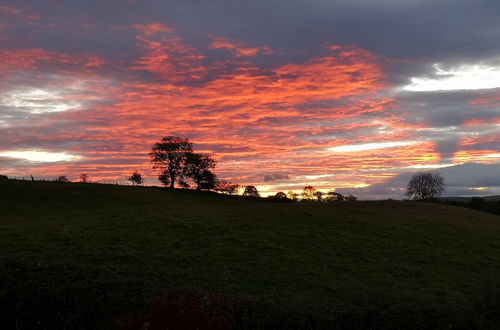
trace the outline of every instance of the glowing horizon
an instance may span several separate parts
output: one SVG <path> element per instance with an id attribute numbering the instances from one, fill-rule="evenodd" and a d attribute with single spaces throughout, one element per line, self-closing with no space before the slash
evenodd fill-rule
<path id="1" fill-rule="evenodd" d="M 324 191 L 335 189 L 367 189 L 391 180 L 401 174 L 423 169 L 444 169 L 475 163 L 494 165 L 500 163 L 500 114 L 500 67 L 495 51 L 462 56 L 450 56 L 445 48 L 431 52 L 422 47 L 408 47 L 389 39 L 374 26 L 383 26 L 385 20 L 372 4 L 368 16 L 380 21 L 363 34 L 356 33 L 364 24 L 351 25 L 341 18 L 320 20 L 323 25 L 304 21 L 299 25 L 291 24 L 303 12 L 269 12 L 272 18 L 258 25 L 246 20 L 246 16 L 261 17 L 251 10 L 243 10 L 237 21 L 217 4 L 184 5 L 191 10 L 185 12 L 167 2 L 152 0 L 153 6 L 145 8 L 137 1 L 113 0 L 103 7 L 100 2 L 89 0 L 84 8 L 71 4 L 55 3 L 44 7 L 40 2 L 28 1 L 0 7 L 0 77 L 0 173 L 10 176 L 33 175 L 50 179 L 63 175 L 74 178 L 85 172 L 95 180 L 125 180 L 135 170 L 142 172 L 148 184 L 159 184 L 148 157 L 151 146 L 164 136 L 173 135 L 191 139 L 196 151 L 210 153 L 219 162 L 216 171 L 219 177 L 243 185 L 255 185 L 265 194 L 278 191 L 299 190 L 308 184 Z M 310 3 L 311 9 L 336 15 L 331 5 Z M 355 22 L 354 12 L 362 9 L 347 3 L 340 5 L 353 10 L 349 20 Z M 259 2 L 247 5 L 258 12 L 266 6 Z M 112 9 L 118 10 L 120 15 L 110 19 Z M 464 190 L 483 185 L 468 183 Z M 343 36 L 331 35 L 330 31 L 343 31 Z M 492 42 L 480 47 L 494 47 Z M 437 37 L 433 31 L 427 38 Z M 406 13 L 406 6 L 397 9 Z"/>

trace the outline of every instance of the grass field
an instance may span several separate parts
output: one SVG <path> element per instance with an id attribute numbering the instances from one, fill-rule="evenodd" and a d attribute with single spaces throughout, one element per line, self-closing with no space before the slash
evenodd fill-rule
<path id="1" fill-rule="evenodd" d="M 281 203 L 189 191 L 169 191 L 165 189 L 91 184 L 72 184 L 49 182 L 26 182 L 9 180 L 0 182 L 0 302 L 3 308 L 2 321 L 6 324 L 13 322 L 21 328 L 29 328 L 38 322 L 40 328 L 56 327 L 66 322 L 74 322 L 72 329 L 117 326 L 116 315 L 124 318 L 142 312 L 156 296 L 175 291 L 212 293 L 239 301 L 239 316 L 246 307 L 247 320 L 233 318 L 234 328 L 273 328 L 273 315 L 289 327 L 327 328 L 333 324 L 350 327 L 390 329 L 403 325 L 433 328 L 454 324 L 455 328 L 495 328 L 495 313 L 500 312 L 500 217 L 472 210 L 439 204 L 395 201 L 322 203 Z M 301 320 L 291 320 L 290 315 L 303 315 Z"/>

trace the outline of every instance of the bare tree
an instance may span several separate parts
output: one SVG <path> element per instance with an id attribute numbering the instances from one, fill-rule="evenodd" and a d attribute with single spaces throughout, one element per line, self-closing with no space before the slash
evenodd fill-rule
<path id="1" fill-rule="evenodd" d="M 411 177 L 407 187 L 407 194 L 411 199 L 420 200 L 428 200 L 432 199 L 441 195 L 444 190 L 444 179 L 437 173 L 429 173 L 419 172 Z"/>
<path id="2" fill-rule="evenodd" d="M 172 136 L 165 136 L 161 141 L 154 144 L 150 152 L 151 162 L 154 164 L 152 168 L 160 169 L 159 179 L 163 184 L 167 180 L 162 180 L 162 176 L 167 175 L 168 177 L 168 183 L 170 188 L 174 188 L 176 180 L 182 181 L 184 174 L 184 168 L 186 163 L 187 155 L 192 153 L 192 143 L 190 143 L 188 139 Z"/>

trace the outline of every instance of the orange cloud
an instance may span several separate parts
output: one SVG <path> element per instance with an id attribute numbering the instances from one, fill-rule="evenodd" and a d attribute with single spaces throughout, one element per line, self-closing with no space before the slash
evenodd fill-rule
<path id="1" fill-rule="evenodd" d="M 269 191 L 279 188 L 273 183 L 263 185 L 264 173 L 286 173 L 289 186 L 283 181 L 279 187 L 303 186 L 310 183 L 324 189 L 372 184 L 395 174 L 398 168 L 421 164 L 435 164 L 440 161 L 434 143 L 427 142 L 381 150 L 370 150 L 348 155 L 331 152 L 329 148 L 341 145 L 377 142 L 411 141 L 418 125 L 405 123 L 404 113 L 395 113 L 396 101 L 381 94 L 389 85 L 378 58 L 367 51 L 353 47 L 330 47 L 324 55 L 301 62 L 282 64 L 270 63 L 264 68 L 252 63 L 248 57 L 258 54 L 270 54 L 271 50 L 261 47 L 253 48 L 217 38 L 211 48 L 227 49 L 229 58 L 209 61 L 200 50 L 185 43 L 172 29 L 160 24 L 134 25 L 139 56 L 132 63 L 114 64 L 117 80 L 112 84 L 106 85 L 106 74 L 96 69 L 109 65 L 104 60 L 90 56 L 77 57 L 40 50 L 7 51 L 0 64 L 0 70 L 28 70 L 57 61 L 59 70 L 64 65 L 72 66 L 67 74 L 78 75 L 76 67 L 94 73 L 95 86 L 85 85 L 91 95 L 98 95 L 101 101 L 75 111 L 62 112 L 45 117 L 38 125 L 14 134 L 18 144 L 36 135 L 41 145 L 53 146 L 61 141 L 73 141 L 71 152 L 82 156 L 82 160 L 72 163 L 18 167 L 18 171 L 54 176 L 87 173 L 95 179 L 123 179 L 136 169 L 154 178 L 147 154 L 151 145 L 166 134 L 190 137 L 198 151 L 211 152 L 219 160 L 218 173 L 223 177 L 239 183 L 260 185 Z M 74 100 L 83 97 L 83 92 L 67 96 Z"/>

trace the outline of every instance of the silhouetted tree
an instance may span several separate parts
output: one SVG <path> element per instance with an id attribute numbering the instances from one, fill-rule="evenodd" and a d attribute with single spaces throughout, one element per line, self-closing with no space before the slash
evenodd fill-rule
<path id="1" fill-rule="evenodd" d="M 169 173 L 165 170 L 158 175 L 158 180 L 164 185 L 168 187 L 170 184 L 170 177 Z"/>
<path id="2" fill-rule="evenodd" d="M 196 190 L 207 189 L 211 189 L 215 188 L 216 182 L 216 178 L 215 174 L 210 170 L 216 167 L 216 161 L 212 159 L 210 155 L 206 154 L 196 153 L 187 153 L 185 163 L 183 171 L 184 176 L 191 178 L 195 182 L 196 186 Z"/>
<path id="3" fill-rule="evenodd" d="M 279 191 L 281 192 L 277 192 L 273 197 L 278 200 L 288 200 L 288 199 L 287 195 L 283 192 Z"/>
<path id="4" fill-rule="evenodd" d="M 179 179 L 178 185 L 182 188 L 186 189 L 190 187 L 189 183 L 187 182 L 183 179 Z"/>
<path id="5" fill-rule="evenodd" d="M 62 175 L 64 176 L 60 176 L 55 180 L 58 182 L 69 182 L 69 180 L 66 176 Z"/>
<path id="6" fill-rule="evenodd" d="M 313 200 L 315 197 L 314 193 L 315 195 L 316 190 L 314 187 L 309 185 L 310 186 L 305 186 L 301 195 L 302 195 L 302 199 L 308 201 Z"/>
<path id="7" fill-rule="evenodd" d="M 237 194 L 240 187 L 238 184 L 232 184 L 231 182 L 223 180 L 217 180 L 215 188 L 216 191 L 222 193 L 231 195 L 236 194 Z"/>
<path id="8" fill-rule="evenodd" d="M 356 201 L 358 198 L 355 196 L 350 194 L 344 197 L 345 202 L 346 201 Z"/>
<path id="9" fill-rule="evenodd" d="M 318 202 L 319 202 L 323 201 L 323 197 L 324 193 L 320 191 L 316 191 L 315 190 L 314 195 Z"/>
<path id="10" fill-rule="evenodd" d="M 80 182 L 83 183 L 88 183 L 89 178 L 87 174 L 86 173 L 82 173 L 80 176 Z"/>
<path id="11" fill-rule="evenodd" d="M 201 174 L 197 183 L 197 190 L 211 190 L 215 189 L 217 182 L 217 177 L 213 172 L 209 170 L 204 170 Z"/>
<path id="12" fill-rule="evenodd" d="M 136 170 L 137 171 L 134 171 L 132 175 L 127 179 L 132 182 L 133 185 L 141 185 L 144 183 L 144 179 L 143 179 L 141 174 Z"/>
<path id="13" fill-rule="evenodd" d="M 343 195 L 332 190 L 330 191 L 328 191 L 327 194 L 326 201 L 331 202 L 338 201 L 342 201 L 344 200 L 344 196 Z"/>
<path id="14" fill-rule="evenodd" d="M 4 175 L 0 175 L 0 181 L 4 180 L 8 180 L 8 176 Z"/>
<path id="15" fill-rule="evenodd" d="M 437 173 L 427 173 L 419 172 L 411 177 L 407 187 L 407 194 L 410 198 L 418 200 L 429 200 L 439 196 L 444 190 L 444 179 Z"/>
<path id="16" fill-rule="evenodd" d="M 150 153 L 151 161 L 154 165 L 153 168 L 160 169 L 159 180 L 163 182 L 160 178 L 163 175 L 168 175 L 170 188 L 174 188 L 176 180 L 182 180 L 184 175 L 184 168 L 186 164 L 187 155 L 192 153 L 192 143 L 190 143 L 188 139 L 172 136 L 165 136 L 161 141 L 154 144 Z"/>
<path id="17" fill-rule="evenodd" d="M 290 200 L 297 201 L 298 199 L 299 194 L 296 193 L 292 191 L 288 191 L 290 192 L 287 192 L 287 196 Z"/>
<path id="18" fill-rule="evenodd" d="M 243 196 L 252 197 L 260 197 L 260 195 L 256 187 L 252 185 L 248 185 L 250 186 L 246 186 L 244 192 L 243 191 Z"/>

